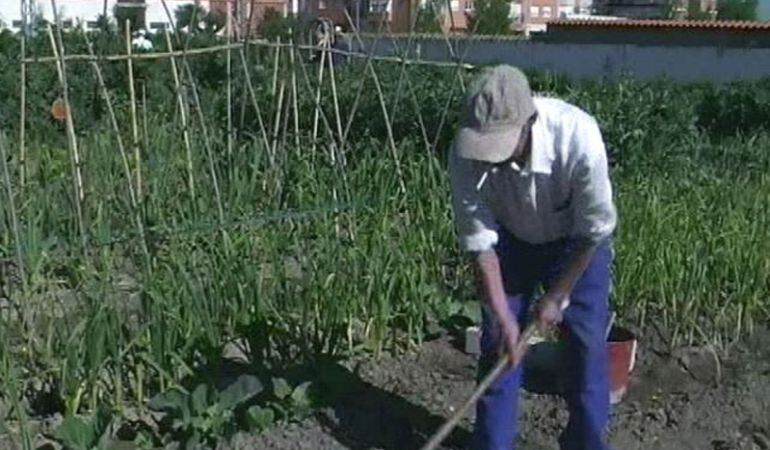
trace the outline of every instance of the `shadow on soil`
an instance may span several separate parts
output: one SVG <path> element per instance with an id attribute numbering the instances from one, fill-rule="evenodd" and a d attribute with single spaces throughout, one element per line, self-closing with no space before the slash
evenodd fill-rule
<path id="1" fill-rule="evenodd" d="M 396 395 L 364 381 L 355 373 L 336 363 L 321 364 L 318 372 L 319 386 L 327 399 L 329 407 L 318 414 L 318 420 L 324 428 L 342 444 L 351 449 L 364 449 L 375 448 L 389 450 L 402 450 L 406 448 L 420 448 L 441 425 L 445 419 Z M 460 449 L 467 448 L 470 441 L 470 433 L 466 430 L 456 428 L 443 444 L 443 448 Z"/>

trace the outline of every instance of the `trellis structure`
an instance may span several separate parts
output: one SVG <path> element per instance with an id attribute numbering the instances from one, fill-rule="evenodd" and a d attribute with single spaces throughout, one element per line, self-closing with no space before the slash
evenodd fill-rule
<path id="1" fill-rule="evenodd" d="M 400 189 L 404 191 L 405 187 L 394 138 L 392 111 L 398 108 L 398 98 L 389 106 L 373 61 L 398 64 L 400 68 L 396 92 L 406 87 L 414 114 L 420 126 L 422 140 L 427 150 L 434 151 L 445 124 L 445 117 L 458 92 L 450 90 L 437 130 L 426 130 L 420 107 L 420 100 L 415 95 L 408 67 L 425 65 L 455 69 L 460 93 L 464 88 L 461 71 L 474 68 L 463 62 L 469 47 L 459 55 L 445 32 L 443 36 L 454 62 L 426 61 L 412 58 L 415 32 L 410 32 L 408 41 L 400 56 L 378 56 L 373 53 L 382 36 L 392 37 L 385 22 L 385 15 L 381 16 L 376 37 L 366 53 L 333 48 L 328 35 L 322 35 L 316 43 L 274 42 L 242 36 L 241 42 L 233 42 L 231 8 L 227 8 L 226 29 L 226 43 L 202 48 L 189 48 L 190 38 L 165 30 L 167 48 L 164 52 L 134 53 L 129 32 L 130 22 L 124 25 L 126 54 L 97 55 L 88 41 L 89 54 L 68 54 L 63 41 L 57 0 L 50 0 L 57 23 L 47 28 L 52 56 L 26 55 L 26 31 L 22 33 L 20 70 L 21 90 L 18 161 L 19 182 L 7 179 L 23 193 L 27 181 L 28 145 L 26 122 L 28 97 L 26 78 L 33 65 L 40 64 L 55 64 L 63 102 L 69 111 L 68 64 L 87 62 L 99 82 L 99 90 L 110 117 L 110 122 L 121 157 L 132 207 L 136 211 L 140 210 L 143 197 L 142 160 L 136 88 L 133 64 L 137 61 L 167 61 L 171 66 L 178 103 L 178 110 L 186 151 L 189 194 L 194 197 L 196 193 L 190 134 L 193 120 L 189 115 L 194 109 L 200 127 L 217 205 L 219 225 L 224 226 L 225 216 L 207 127 L 199 92 L 187 58 L 225 53 L 227 58 L 226 88 L 227 92 L 227 153 L 232 154 L 235 134 L 233 126 L 233 74 L 232 53 L 236 53 L 245 84 L 242 89 L 256 112 L 262 142 L 273 164 L 281 135 L 280 122 L 285 114 L 294 112 L 295 144 L 300 146 L 297 98 L 301 83 L 309 91 L 315 92 L 311 147 L 314 152 L 321 134 L 328 139 L 329 158 L 337 165 L 344 180 L 345 151 L 367 78 L 373 81 L 386 130 L 389 149 L 396 166 Z M 273 74 L 271 95 L 278 106 L 272 125 L 263 114 L 264 105 L 259 104 L 246 55 L 250 48 L 273 49 Z M 116 115 L 114 102 L 104 81 L 101 64 L 108 63 L 125 63 L 128 77 L 131 134 L 129 142 L 124 142 Z M 83 250 L 88 246 L 88 234 L 82 209 L 87 187 L 84 183 L 76 127 L 71 114 L 66 114 L 65 122 L 71 162 L 74 213 L 77 219 Z M 345 116 L 338 103 L 334 61 L 334 55 L 349 60 L 361 60 L 364 66 L 351 110 Z M 327 113 L 320 102 L 323 89 L 331 89 L 334 113 Z M 279 67 L 287 62 L 290 68 L 290 99 L 286 96 L 287 81 L 278 79 Z M 319 53 L 316 73 L 311 74 L 308 61 L 301 56 L 301 52 Z M 346 11 L 346 18 L 354 39 L 364 48 L 363 40 L 352 19 Z M 134 218 L 137 234 L 144 243 L 145 227 L 138 211 Z M 166 0 L 161 0 L 170 23 L 174 22 Z M 185 84 L 190 86 L 192 101 L 184 97 Z M 412 21 L 412 30 L 418 19 L 416 14 Z M 323 86 L 328 76 L 328 87 Z M 22 12 L 26 8 L 22 0 Z"/>

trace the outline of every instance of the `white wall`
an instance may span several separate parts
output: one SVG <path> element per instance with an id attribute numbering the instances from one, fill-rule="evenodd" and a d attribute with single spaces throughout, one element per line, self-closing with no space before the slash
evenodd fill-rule
<path id="1" fill-rule="evenodd" d="M 74 23 L 78 18 L 84 22 L 95 20 L 103 12 L 104 4 L 103 0 L 57 0 L 57 7 L 64 20 L 72 18 Z M 12 28 L 13 21 L 21 20 L 21 5 L 20 0 L 0 0 L 0 20 L 7 26 Z M 160 0 L 145 0 L 147 4 L 146 15 L 146 23 L 149 27 L 150 22 L 159 22 L 168 23 L 167 15 Z M 53 21 L 52 7 L 50 0 L 29 0 L 40 11 L 47 20 Z M 165 0 L 172 15 L 175 9 L 181 5 L 194 3 L 192 0 Z M 107 14 L 111 18 L 115 0 L 107 0 Z M 208 2 L 202 0 L 201 5 L 208 10 Z"/>
<path id="2" fill-rule="evenodd" d="M 459 55 L 466 54 L 465 62 L 476 65 L 506 63 L 525 68 L 537 69 L 578 78 L 615 77 L 625 75 L 644 80 L 650 80 L 663 77 L 684 82 L 699 81 L 726 82 L 737 80 L 770 77 L 770 48 L 740 48 L 644 46 L 613 44 L 564 44 L 514 40 L 474 39 L 462 41 L 454 50 Z M 424 60 L 451 61 L 446 43 L 441 39 L 415 39 L 411 57 L 416 57 L 418 44 L 420 58 Z M 391 40 L 383 37 L 378 44 L 374 54 L 394 54 Z M 407 42 L 400 42 L 400 48 L 404 48 Z M 343 45 L 344 39 L 337 39 L 338 43 Z M 355 40 L 350 40 L 351 45 L 355 48 Z"/>

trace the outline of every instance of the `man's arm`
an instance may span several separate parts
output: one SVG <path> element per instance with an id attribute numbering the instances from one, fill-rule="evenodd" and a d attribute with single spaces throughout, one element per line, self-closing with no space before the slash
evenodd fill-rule
<path id="1" fill-rule="evenodd" d="M 520 332 L 517 320 L 510 310 L 503 287 L 501 271 L 498 256 L 493 249 L 476 253 L 475 260 L 476 275 L 479 295 L 493 313 L 500 327 L 501 338 L 504 342 L 506 352 L 511 364 L 517 364 L 522 356 L 516 350 Z"/>
<path id="2" fill-rule="evenodd" d="M 502 341 L 511 360 L 517 362 L 520 357 L 514 353 L 519 335 L 518 323 L 508 307 L 503 285 L 500 264 L 494 247 L 498 240 L 497 225 L 493 216 L 480 197 L 477 186 L 481 174 L 474 171 L 471 164 L 458 158 L 451 152 L 449 164 L 454 216 L 461 248 L 473 255 L 473 261 L 476 277 L 479 298 L 491 311 L 500 327 Z"/>
<path id="3" fill-rule="evenodd" d="M 579 240 L 576 247 L 572 250 L 565 268 L 553 283 L 548 291 L 540 300 L 537 306 L 538 312 L 538 324 L 540 329 L 544 330 L 562 321 L 562 312 L 569 304 L 570 293 L 589 265 L 598 245 L 590 240 Z"/>

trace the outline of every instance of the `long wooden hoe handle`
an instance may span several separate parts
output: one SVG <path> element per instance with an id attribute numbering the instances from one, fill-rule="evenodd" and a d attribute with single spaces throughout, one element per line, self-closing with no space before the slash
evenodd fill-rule
<path id="1" fill-rule="evenodd" d="M 509 366 L 509 359 L 506 352 L 497 363 L 494 367 L 478 385 L 476 389 L 473 393 L 459 409 L 441 427 L 420 450 L 436 450 L 438 447 L 447 437 L 464 416 L 467 411 L 476 403 L 483 394 Z M 520 337 L 517 346 L 518 353 L 522 355 L 526 350 L 528 346 L 528 342 L 534 334 L 537 326 L 533 323 L 528 326 Z"/>

